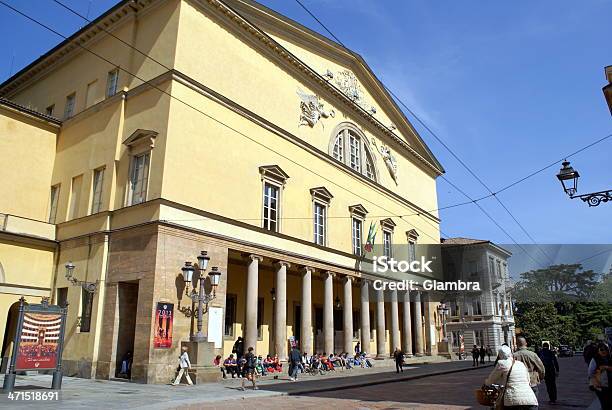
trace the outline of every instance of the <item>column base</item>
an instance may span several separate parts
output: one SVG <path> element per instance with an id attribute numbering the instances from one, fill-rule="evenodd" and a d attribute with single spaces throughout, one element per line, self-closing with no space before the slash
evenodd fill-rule
<path id="1" fill-rule="evenodd" d="M 376 355 L 374 359 L 375 360 L 384 360 L 388 358 L 389 357 L 383 354 L 381 355 Z"/>
<path id="2" fill-rule="evenodd" d="M 416 353 L 415 356 L 418 357 L 423 357 L 424 355 L 424 353 Z"/>

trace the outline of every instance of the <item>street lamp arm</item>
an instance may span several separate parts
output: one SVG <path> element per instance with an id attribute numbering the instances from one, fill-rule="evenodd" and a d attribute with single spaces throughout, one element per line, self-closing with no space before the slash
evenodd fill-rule
<path id="1" fill-rule="evenodd" d="M 612 201 L 612 189 L 610 190 L 602 191 L 585 194 L 579 195 L 571 195 L 570 197 L 571 199 L 578 198 L 587 203 L 590 207 L 597 206 L 601 203 L 604 202 Z"/>

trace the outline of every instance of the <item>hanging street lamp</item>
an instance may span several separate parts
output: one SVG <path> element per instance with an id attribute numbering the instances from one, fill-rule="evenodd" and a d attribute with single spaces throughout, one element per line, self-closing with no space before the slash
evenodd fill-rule
<path id="1" fill-rule="evenodd" d="M 562 167 L 557 175 L 557 177 L 561 183 L 565 193 L 572 199 L 577 198 L 581 199 L 584 202 L 588 203 L 589 207 L 598 206 L 600 203 L 605 202 L 612 201 L 612 190 L 601 191 L 579 195 L 575 195 L 578 191 L 578 179 L 580 176 L 578 171 L 574 170 L 569 161 L 565 160 L 562 164 Z"/>

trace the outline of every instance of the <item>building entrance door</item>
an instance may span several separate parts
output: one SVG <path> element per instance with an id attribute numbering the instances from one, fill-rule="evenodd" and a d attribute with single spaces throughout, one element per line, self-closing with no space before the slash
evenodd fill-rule
<path id="1" fill-rule="evenodd" d="M 115 377 L 131 379 L 131 371 L 134 354 L 134 344 L 136 325 L 136 320 L 138 301 L 138 290 L 139 286 L 138 281 L 133 282 L 118 282 L 118 312 L 119 318 L 117 339 L 116 346 L 116 366 Z"/>

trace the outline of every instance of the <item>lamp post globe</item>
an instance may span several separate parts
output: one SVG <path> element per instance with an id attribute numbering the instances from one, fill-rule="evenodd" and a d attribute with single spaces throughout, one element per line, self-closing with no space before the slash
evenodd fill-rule
<path id="1" fill-rule="evenodd" d="M 207 255 L 207 251 L 201 251 L 200 255 L 198 257 L 197 255 L 198 265 L 200 271 L 205 271 L 211 258 Z"/>
<path id="2" fill-rule="evenodd" d="M 70 261 L 65 264 L 66 271 L 65 276 L 68 280 L 69 279 L 73 276 L 73 272 L 75 268 L 75 265 L 71 262 L 73 261 Z"/>
<path id="3" fill-rule="evenodd" d="M 578 179 L 580 176 L 578 172 L 571 167 L 570 162 L 566 160 L 562 163 L 562 167 L 557 175 L 557 177 L 561 183 L 566 194 L 571 197 L 576 194 L 577 190 Z"/>
<path id="4" fill-rule="evenodd" d="M 213 288 L 213 291 L 219 285 L 220 281 L 221 273 L 218 269 L 219 268 L 215 266 L 211 268 L 211 273 L 210 271 L 208 275 L 210 278 L 211 284 Z"/>
<path id="5" fill-rule="evenodd" d="M 190 283 L 192 283 L 194 270 L 195 270 L 191 262 L 186 261 L 184 266 L 181 268 L 184 281 L 187 286 L 187 290 L 188 288 Z"/>

